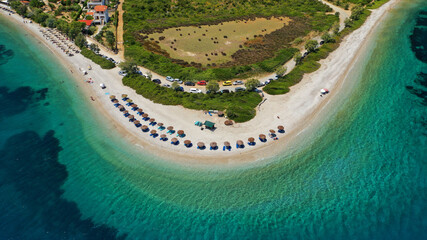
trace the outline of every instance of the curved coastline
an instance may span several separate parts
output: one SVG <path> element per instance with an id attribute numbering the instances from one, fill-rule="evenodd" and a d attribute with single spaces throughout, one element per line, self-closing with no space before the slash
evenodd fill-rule
<path id="1" fill-rule="evenodd" d="M 72 74 L 86 98 L 90 101 L 90 97 L 94 96 L 96 100 L 92 103 L 93 110 L 97 111 L 112 124 L 106 128 L 119 132 L 125 139 L 137 147 L 166 159 L 185 164 L 238 164 L 250 162 L 276 155 L 291 146 L 298 143 L 304 134 L 314 130 L 314 122 L 319 122 L 325 115 L 323 111 L 336 101 L 339 90 L 345 87 L 347 75 L 362 52 L 363 47 L 386 14 L 399 0 L 391 0 L 378 9 L 373 11 L 362 27 L 356 30 L 345 38 L 338 49 L 329 55 L 326 59 L 321 61 L 322 67 L 316 72 L 306 75 L 302 81 L 291 89 L 290 93 L 278 96 L 267 96 L 267 100 L 257 111 L 257 116 L 249 122 L 226 128 L 223 124 L 224 119 L 208 117 L 200 111 L 189 110 L 179 106 L 166 106 L 153 103 L 136 94 L 132 89 L 123 86 L 117 73 L 118 69 L 104 70 L 92 63 L 93 69 L 88 74 L 95 82 L 92 86 L 84 82 L 85 78 L 78 69 L 84 68 L 92 62 L 80 55 L 69 58 L 42 37 L 37 24 L 23 24 L 17 15 L 4 17 L 12 20 L 45 45 L 61 62 L 64 67 L 72 70 Z M 256 147 L 247 147 L 242 150 L 234 149 L 230 152 L 204 150 L 200 151 L 195 148 L 187 149 L 183 146 L 173 146 L 169 142 L 164 143 L 152 138 L 134 127 L 112 104 L 106 95 L 106 91 L 116 96 L 126 93 L 140 106 L 148 113 L 167 125 L 173 125 L 177 129 L 184 129 L 195 146 L 198 141 L 202 141 L 207 145 L 212 141 L 217 141 L 221 147 L 223 141 L 230 141 L 233 145 L 237 139 L 245 140 L 249 137 L 256 137 L 261 133 L 266 134 L 269 129 L 275 129 L 277 125 L 284 125 L 287 131 L 284 135 L 279 134 L 279 141 L 269 140 L 266 144 L 258 143 Z M 193 125 L 194 120 L 213 120 L 220 126 L 215 133 L 202 132 Z M 319 98 L 319 90 L 322 86 L 330 89 L 331 93 L 323 98 Z M 107 85 L 107 91 L 98 88 L 101 81 Z M 280 119 L 275 117 L 280 115 Z M 284 101 L 287 105 L 283 106 Z"/>

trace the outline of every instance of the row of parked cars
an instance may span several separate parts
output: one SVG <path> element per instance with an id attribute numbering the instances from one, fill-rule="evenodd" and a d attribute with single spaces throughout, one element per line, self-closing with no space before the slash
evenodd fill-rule
<path id="1" fill-rule="evenodd" d="M 189 81 L 184 82 L 185 87 L 186 86 L 193 86 L 197 85 L 204 86 L 208 84 L 205 80 L 201 80 L 196 83 Z M 222 85 L 225 86 L 238 85 L 242 85 L 245 83 L 241 80 L 237 80 L 233 82 L 231 81 L 224 81 Z M 173 83 L 173 82 L 177 82 L 177 83 L 182 85 L 183 81 L 177 78 L 173 78 L 167 75 L 166 80 Z M 265 81 L 266 82 L 262 82 L 257 86 L 260 87 L 265 86 L 273 80 L 275 80 L 272 78 Z M 189 91 L 191 93 L 201 93 L 203 92 L 199 89 L 195 88 L 190 88 Z M 236 92 L 244 91 L 247 89 L 243 87 L 237 87 L 233 90 Z M 218 92 L 222 93 L 227 93 L 234 92 L 230 89 L 223 89 Z M 154 78 L 156 79 L 152 79 L 153 82 L 160 85 L 162 83 L 160 79 Z M 127 75 L 126 71 L 121 70 L 120 72 L 119 70 L 119 75 L 123 76 Z M 171 84 L 165 83 L 161 86 L 165 87 L 170 88 Z M 184 88 L 181 86 L 174 90 L 179 91 L 184 91 Z M 147 78 L 149 77 L 140 71 L 137 72 L 137 73 Z M 256 89 L 255 91 L 259 92 L 260 90 Z"/>

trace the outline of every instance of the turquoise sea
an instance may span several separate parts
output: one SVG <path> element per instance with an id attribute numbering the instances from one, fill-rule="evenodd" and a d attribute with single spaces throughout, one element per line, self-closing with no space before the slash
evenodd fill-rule
<path id="1" fill-rule="evenodd" d="M 427 239 L 427 2 L 423 0 L 403 0 L 380 26 L 347 80 L 353 88 L 343 90 L 338 103 L 329 107 L 329 117 L 296 147 L 263 162 L 230 168 L 180 166 L 133 149 L 110 128 L 108 122 L 96 113 L 75 82 L 42 45 L 8 22 L 4 17 L 0 18 L 0 239 L 388 239 Z"/>

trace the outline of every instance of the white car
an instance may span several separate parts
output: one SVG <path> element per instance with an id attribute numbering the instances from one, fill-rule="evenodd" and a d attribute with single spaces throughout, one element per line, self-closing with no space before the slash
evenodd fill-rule
<path id="1" fill-rule="evenodd" d="M 263 83 L 266 85 L 270 83 L 270 80 L 267 80 Z"/>
<path id="2" fill-rule="evenodd" d="M 192 93 L 201 93 L 203 92 L 199 89 L 195 88 L 190 88 L 189 92 Z"/>
<path id="3" fill-rule="evenodd" d="M 233 85 L 240 85 L 244 84 L 243 81 L 237 80 L 233 82 Z"/>
<path id="4" fill-rule="evenodd" d="M 169 88 L 172 87 L 168 84 L 164 84 L 161 86 Z"/>
<path id="5" fill-rule="evenodd" d="M 177 82 L 178 84 L 182 84 L 183 82 L 183 81 L 177 78 L 173 80 L 175 81 L 173 82 Z"/>
<path id="6" fill-rule="evenodd" d="M 167 76 L 166 79 L 167 81 L 172 82 L 175 80 L 170 76 Z"/>

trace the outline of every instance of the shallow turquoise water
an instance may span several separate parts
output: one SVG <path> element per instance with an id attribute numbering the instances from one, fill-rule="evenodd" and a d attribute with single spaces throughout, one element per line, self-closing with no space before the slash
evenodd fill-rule
<path id="1" fill-rule="evenodd" d="M 426 78 L 427 65 L 415 57 L 411 47 L 411 36 L 418 17 L 418 23 L 423 23 L 420 12 L 427 4 L 420 0 L 407 0 L 402 3 L 379 29 L 364 58 L 350 75 L 349 81 L 354 81 L 354 90 L 343 97 L 322 127 L 296 149 L 286 152 L 266 163 L 230 169 L 195 169 L 171 164 L 144 153 L 133 150 L 110 129 L 107 122 L 95 114 L 67 74 L 43 48 L 0 18 L 0 43 L 13 51 L 15 55 L 0 66 L 0 86 L 6 87 L 0 93 L 3 107 L 0 111 L 0 239 L 110 239 L 118 237 L 133 239 L 339 239 L 424 239 L 427 234 L 427 159 Z M 427 39 L 421 35 L 421 41 Z"/>

